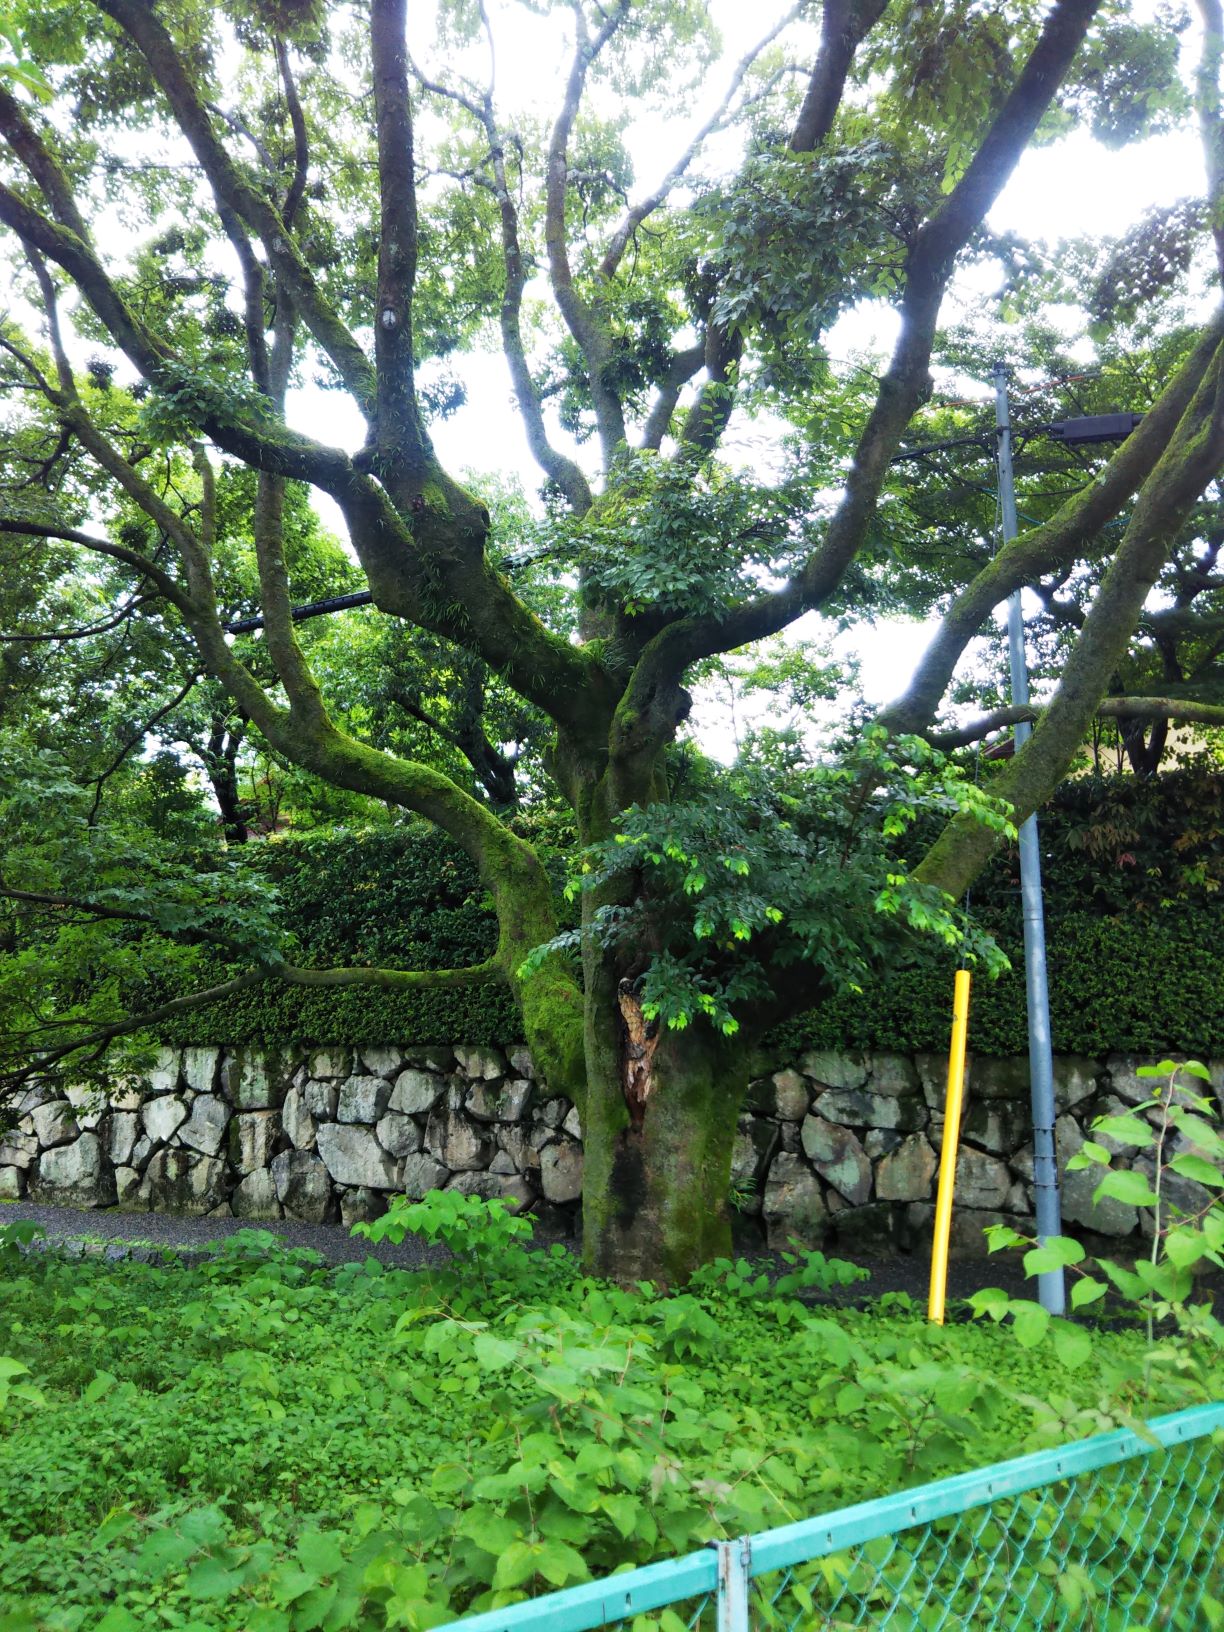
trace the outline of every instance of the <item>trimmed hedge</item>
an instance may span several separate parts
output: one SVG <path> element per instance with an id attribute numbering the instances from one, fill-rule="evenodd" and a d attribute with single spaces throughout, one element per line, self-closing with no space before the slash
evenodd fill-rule
<path id="1" fill-rule="evenodd" d="M 1051 1026 L 1055 1053 L 1097 1055 L 1113 1051 L 1199 1057 L 1224 1055 L 1224 923 L 1218 907 L 1186 906 L 1116 919 L 1069 913 L 1048 926 Z M 868 993 L 836 999 L 775 1029 L 762 1050 L 778 1058 L 810 1048 L 846 1047 L 939 1052 L 947 1049 L 950 1025 L 953 961 L 939 953 L 894 973 Z M 1017 1056 L 1028 1052 L 1022 946 L 1018 937 L 999 936 L 1013 969 L 996 981 L 976 980 L 972 991 L 969 1034 L 971 1052 L 992 1056 Z"/>
<path id="2" fill-rule="evenodd" d="M 1224 872 L 1224 778 L 1216 771 L 1177 771 L 1145 785 L 1130 777 L 1070 783 L 1042 818 L 1054 1049 L 1062 1054 L 1107 1052 L 1224 1054 L 1224 916 L 1215 893 Z M 425 970 L 480 962 L 495 949 L 497 930 L 490 903 L 467 857 L 435 830 L 382 829 L 307 839 L 283 839 L 246 847 L 243 860 L 277 887 L 296 959 L 308 964 L 379 964 Z M 522 1040 L 516 1008 L 504 989 L 489 987 L 406 994 L 357 989 L 306 991 L 270 983 L 206 1010 L 184 1015 L 164 1032 L 167 1043 L 438 1043 L 511 1044 Z M 840 1046 L 940 1051 L 948 1044 L 952 963 L 945 949 L 934 948 L 863 995 L 838 998 L 776 1029 L 764 1045 L 775 1058 L 807 1048 Z M 982 1055 L 1018 1055 L 1027 1047 L 1015 850 L 1003 853 L 974 890 L 973 908 L 1012 958 L 1011 974 L 975 985 L 970 1025 L 971 1048 Z M 560 877 L 565 861 L 553 856 L 550 864 Z"/>
<path id="3" fill-rule="evenodd" d="M 468 857 L 438 831 L 382 830 L 303 839 L 276 840 L 245 847 L 241 859 L 278 889 L 284 923 L 296 960 L 312 966 L 361 964 L 420 969 L 459 967 L 481 962 L 497 948 L 497 926 L 490 902 Z M 424 1045 L 460 1041 L 485 1044 L 520 1041 L 516 1006 L 503 988 L 492 986 L 404 994 L 352 987 L 338 990 L 290 988 L 271 981 L 203 1010 L 186 1013 L 162 1029 L 159 1039 L 171 1044 L 316 1043 L 385 1043 L 402 1039 Z M 227 969 L 218 963 L 212 978 L 224 980 Z"/>

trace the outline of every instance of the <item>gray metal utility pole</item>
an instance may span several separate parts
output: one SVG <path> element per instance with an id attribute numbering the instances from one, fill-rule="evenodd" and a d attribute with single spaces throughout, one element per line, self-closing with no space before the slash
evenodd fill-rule
<path id="1" fill-rule="evenodd" d="M 1054 1126 L 1056 1117 L 1048 993 L 1046 949 L 1037 821 L 1033 814 L 1019 827 L 1019 838 L 1032 1114 L 1034 1138 L 1034 1174 L 1037 1235 L 1041 1243 L 1062 1231 Z M 1003 540 L 1005 544 L 1016 536 L 1017 526 L 1006 366 L 997 362 L 992 374 L 996 399 L 997 452 Z M 1008 624 L 1012 704 L 1025 705 L 1029 697 L 1021 592 L 1018 588 L 1008 599 Z M 1040 1304 L 1052 1314 L 1063 1314 L 1066 1308 L 1064 1274 L 1061 1268 L 1038 1276 Z M 1014 727 L 1015 748 L 1018 753 L 1031 734 L 1031 724 L 1022 721 Z"/>

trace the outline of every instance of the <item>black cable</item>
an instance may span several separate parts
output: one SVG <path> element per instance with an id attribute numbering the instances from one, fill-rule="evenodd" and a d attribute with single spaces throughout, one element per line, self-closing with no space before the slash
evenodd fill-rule
<path id="1" fill-rule="evenodd" d="M 296 622 L 352 608 L 372 604 L 372 592 L 366 590 L 305 604 L 291 608 L 291 619 Z M 265 622 L 264 615 L 257 615 L 222 625 L 224 629 L 229 634 L 240 634 L 252 632 L 263 627 Z"/>

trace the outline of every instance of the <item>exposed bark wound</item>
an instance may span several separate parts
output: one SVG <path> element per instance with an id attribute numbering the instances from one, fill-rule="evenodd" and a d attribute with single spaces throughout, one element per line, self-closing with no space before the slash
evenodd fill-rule
<path id="1" fill-rule="evenodd" d="M 628 981 L 622 981 L 618 989 L 618 1002 L 625 1029 L 622 1047 L 622 1088 L 632 1125 L 640 1129 L 644 1120 L 646 1103 L 653 1089 L 653 1057 L 658 1041 L 657 1031 L 645 1021 L 640 1003 Z"/>

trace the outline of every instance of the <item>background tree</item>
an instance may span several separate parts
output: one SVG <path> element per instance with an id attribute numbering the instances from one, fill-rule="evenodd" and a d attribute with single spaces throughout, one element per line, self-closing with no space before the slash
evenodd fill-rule
<path id="1" fill-rule="evenodd" d="M 940 312 L 951 278 L 1028 143 L 1082 119 L 1129 136 L 1177 110 L 1176 29 L 1137 25 L 1090 0 L 1013 7 L 842 0 L 793 7 L 728 75 L 726 98 L 649 194 L 637 192 L 623 132 L 627 116 L 676 103 L 716 68 L 717 42 L 704 7 L 684 0 L 496 6 L 444 0 L 418 64 L 408 50 L 404 0 L 324 7 L 318 0 L 246 0 L 218 7 L 54 0 L 19 12 L 26 48 L 54 93 L 48 108 L 0 80 L 0 221 L 30 270 L 23 291 L 42 316 L 5 329 L 16 424 L 55 427 L 89 472 L 90 501 L 11 506 L 0 529 L 82 550 L 190 636 L 193 666 L 213 677 L 277 757 L 327 784 L 432 821 L 469 852 L 498 912 L 500 945 L 486 964 L 450 971 L 302 970 L 250 933 L 247 980 L 508 985 L 545 1077 L 581 1103 L 586 1145 L 584 1251 L 595 1270 L 673 1280 L 728 1244 L 725 1191 L 753 1036 L 788 1010 L 867 976 L 911 931 L 960 938 L 952 907 L 1007 823 L 921 746 L 964 647 L 1011 588 L 1058 573 L 1112 526 L 1104 571 L 1033 738 L 998 781 L 1021 816 L 1049 795 L 1081 744 L 1169 551 L 1224 458 L 1221 319 L 1200 333 L 1132 438 L 1046 518 L 952 586 L 940 631 L 906 694 L 862 744 L 784 788 L 705 772 L 676 747 L 700 665 L 874 593 L 873 537 L 901 441 L 927 397 Z M 307 483 L 335 502 L 376 607 L 410 631 L 411 651 L 505 690 L 550 724 L 546 771 L 570 808 L 586 861 L 577 965 L 559 937 L 552 888 L 533 846 L 502 819 L 453 718 L 419 722 L 463 756 L 455 774 L 365 738 L 366 721 L 322 684 L 291 611 L 305 596 L 289 539 L 293 483 Z M 549 484 L 547 551 L 577 608 L 535 604 L 503 568 L 489 504 L 440 465 L 426 422 L 449 356 L 490 331 L 499 337 L 528 440 Z M 218 549 L 222 494 L 245 479 L 263 625 L 258 658 L 226 635 Z M 821 342 L 837 315 L 867 298 L 896 308 L 898 341 L 870 396 L 852 402 Z M 568 52 L 557 109 L 547 123 L 515 113 L 497 35 L 517 21 Z M 286 411 L 290 384 L 314 378 L 349 396 L 368 427 L 356 454 L 302 431 Z M 736 473 L 717 453 L 736 418 L 782 407 L 796 431 L 774 475 Z M 1217 233 L 1220 43 L 1212 10 L 1198 96 L 1213 186 L 1204 230 Z M 893 858 L 890 842 L 922 805 L 950 821 L 913 876 Z M 100 346 L 139 408 L 117 417 L 80 358 Z M 577 456 L 554 433 L 558 420 L 581 440 Z"/>

